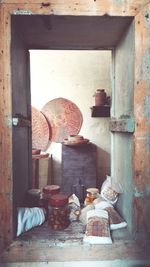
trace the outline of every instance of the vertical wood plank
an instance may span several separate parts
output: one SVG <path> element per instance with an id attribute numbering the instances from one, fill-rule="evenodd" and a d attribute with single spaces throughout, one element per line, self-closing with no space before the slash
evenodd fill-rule
<path id="1" fill-rule="evenodd" d="M 150 215 L 150 4 L 145 6 L 135 18 L 135 79 L 134 102 L 134 107 L 135 127 L 136 125 L 134 136 L 134 190 L 133 211 L 134 217 L 133 217 L 135 229 L 135 234 L 140 237 L 144 236 L 146 237 L 150 232 L 149 213 Z"/>
<path id="2" fill-rule="evenodd" d="M 4 6 L 0 5 L 0 251 L 11 242 L 13 233 L 12 232 L 12 136 L 11 113 L 11 86 L 10 65 L 11 65 L 10 58 L 10 28 L 11 26 L 10 21 L 10 17 L 5 11 Z"/>

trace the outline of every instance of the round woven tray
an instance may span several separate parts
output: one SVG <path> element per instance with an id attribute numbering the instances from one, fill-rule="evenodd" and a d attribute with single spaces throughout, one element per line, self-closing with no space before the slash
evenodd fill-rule
<path id="1" fill-rule="evenodd" d="M 57 98 L 48 102 L 42 109 L 42 113 L 44 114 L 48 121 L 51 126 L 51 140 L 55 142 L 61 143 L 66 138 L 70 135 L 74 135 L 78 134 L 81 128 L 83 119 L 80 111 L 78 107 L 74 103 L 67 99 L 63 98 Z"/>
<path id="2" fill-rule="evenodd" d="M 45 117 L 39 110 L 34 107 L 32 107 L 32 148 L 35 150 L 40 150 L 45 151 L 48 145 L 49 140 L 50 130 L 48 123 Z"/>

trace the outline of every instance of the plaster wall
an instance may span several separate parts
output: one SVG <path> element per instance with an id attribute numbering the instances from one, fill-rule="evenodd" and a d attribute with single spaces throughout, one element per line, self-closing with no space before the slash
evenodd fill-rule
<path id="1" fill-rule="evenodd" d="M 113 95 L 113 100 L 112 115 L 116 118 L 133 118 L 133 98 L 134 84 L 133 80 L 134 76 L 134 21 L 124 35 L 121 41 L 116 48 L 114 55 L 115 73 L 115 82 L 114 80 L 115 87 L 115 91 Z M 128 228 L 132 231 L 132 216 L 133 208 L 132 210 L 133 188 L 133 155 L 132 157 L 133 149 L 133 134 L 117 132 L 112 134 L 112 173 L 114 186 L 117 191 L 121 192 L 118 204 L 118 208 L 120 212 L 126 220 L 128 224 Z"/>
<path id="2" fill-rule="evenodd" d="M 111 51 L 79 51 L 47 50 L 30 50 L 31 78 L 31 102 L 33 106 L 40 110 L 49 101 L 55 98 L 61 97 L 69 99 L 78 106 L 83 116 L 83 123 L 80 132 L 80 134 L 89 139 L 93 143 L 97 145 L 97 171 L 98 185 L 100 186 L 101 182 L 105 179 L 106 174 L 110 174 L 110 139 L 109 124 L 110 118 L 92 118 L 90 107 L 94 105 L 94 99 L 93 95 L 97 88 L 105 88 L 107 95 L 111 95 Z M 59 143 L 50 142 L 48 149 L 48 152 L 53 155 L 53 174 L 55 183 L 61 184 L 61 144 Z"/>

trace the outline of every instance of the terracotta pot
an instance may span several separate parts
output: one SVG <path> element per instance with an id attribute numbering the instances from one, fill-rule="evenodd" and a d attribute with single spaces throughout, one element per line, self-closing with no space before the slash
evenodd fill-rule
<path id="1" fill-rule="evenodd" d="M 107 104 L 106 103 L 107 97 L 106 93 L 104 89 L 97 89 L 94 95 L 95 99 L 95 106 L 99 106 Z"/>
<path id="2" fill-rule="evenodd" d="M 51 195 L 58 194 L 60 191 L 60 186 L 56 185 L 48 185 L 43 188 L 43 193 Z"/>
<path id="3" fill-rule="evenodd" d="M 68 204 L 68 201 L 69 199 L 67 195 L 62 193 L 58 193 L 60 194 L 52 195 L 49 200 L 49 204 L 52 206 L 63 206 Z"/>

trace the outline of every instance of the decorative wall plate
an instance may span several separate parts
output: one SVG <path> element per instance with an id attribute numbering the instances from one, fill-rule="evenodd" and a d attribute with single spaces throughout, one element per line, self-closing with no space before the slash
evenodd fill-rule
<path id="1" fill-rule="evenodd" d="M 34 107 L 32 107 L 32 148 L 35 149 L 39 149 L 43 151 L 45 151 L 48 145 L 49 140 L 50 130 L 48 123 L 45 117 L 39 110 Z"/>
<path id="2" fill-rule="evenodd" d="M 82 125 L 83 119 L 81 112 L 77 106 L 71 101 L 67 99 L 63 98 L 57 98 L 48 102 L 42 109 L 42 113 L 44 114 L 48 121 L 51 126 L 51 141 L 61 143 L 66 138 L 70 135 L 74 135 L 78 134 L 80 130 Z"/>

